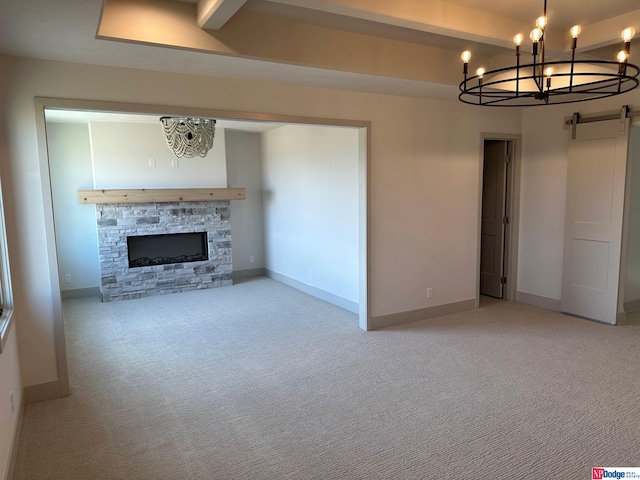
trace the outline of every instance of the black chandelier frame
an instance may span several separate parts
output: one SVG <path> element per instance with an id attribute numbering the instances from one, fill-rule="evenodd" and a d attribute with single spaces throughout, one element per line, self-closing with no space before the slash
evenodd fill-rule
<path id="1" fill-rule="evenodd" d="M 493 70 L 464 79 L 460 84 L 459 100 L 467 104 L 487 106 L 506 106 L 517 107 L 541 105 L 574 103 L 589 100 L 604 98 L 625 93 L 639 86 L 640 67 L 626 62 L 621 70 L 619 62 L 602 60 L 573 60 L 571 61 L 555 61 L 512 66 Z M 585 66 L 611 67 L 611 72 L 575 72 L 575 66 Z M 542 72 L 549 68 L 568 67 L 569 73 L 555 73 L 547 77 Z M 564 79 L 569 79 L 568 86 L 552 88 L 553 79 Z M 534 81 L 537 89 L 521 90 L 521 84 L 528 81 Z M 515 90 L 499 89 L 501 84 L 516 84 Z M 580 82 L 579 78 L 598 77 L 598 81 Z M 508 72 L 513 72 L 513 76 L 508 76 Z M 541 69 L 540 73 L 534 70 Z M 522 72 L 535 72 L 527 74 Z"/>
<path id="2" fill-rule="evenodd" d="M 628 62 L 630 51 L 630 38 L 625 39 L 622 59 L 617 61 L 601 60 L 575 60 L 578 33 L 572 35 L 571 60 L 545 61 L 545 34 L 547 7 L 547 0 L 544 0 L 544 24 L 538 26 L 539 39 L 535 40 L 532 35 L 532 63 L 520 64 L 520 42 L 516 42 L 516 65 L 485 71 L 478 72 L 475 76 L 468 77 L 468 63 L 471 53 L 465 52 L 467 59 L 463 55 L 464 67 L 463 72 L 464 78 L 459 87 L 459 100 L 470 105 L 523 107 L 528 106 L 573 103 L 609 97 L 628 92 L 639 86 L 640 67 Z"/>

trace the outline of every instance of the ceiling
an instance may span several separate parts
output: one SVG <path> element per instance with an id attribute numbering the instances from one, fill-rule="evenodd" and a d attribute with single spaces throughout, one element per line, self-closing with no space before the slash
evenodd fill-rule
<path id="1" fill-rule="evenodd" d="M 247 78 L 398 95 L 455 98 L 461 75 L 460 50 L 469 49 L 474 53 L 471 64 L 494 67 L 513 59 L 512 37 L 516 33 L 527 34 L 543 7 L 543 0 L 376 0 L 0 0 L 0 53 L 41 59 L 237 78 Z M 548 47 L 552 55 L 561 56 L 567 47 L 566 29 L 577 22 L 584 27 L 578 45 L 582 53 L 599 56 L 610 55 L 620 42 L 619 33 L 625 26 L 634 26 L 640 33 L 640 1 L 634 0 L 548 0 Z M 635 44 L 631 53 L 639 53 Z"/>

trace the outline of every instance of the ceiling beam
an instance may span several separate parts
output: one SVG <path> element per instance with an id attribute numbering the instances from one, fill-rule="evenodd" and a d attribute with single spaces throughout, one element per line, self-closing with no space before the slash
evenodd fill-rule
<path id="1" fill-rule="evenodd" d="M 223 27 L 226 22 L 245 4 L 247 0 L 198 0 L 197 7 L 197 23 L 200 28 L 210 30 L 218 30 Z"/>
<path id="2" fill-rule="evenodd" d="M 391 25 L 411 30 L 419 31 L 506 48 L 513 47 L 512 37 L 517 33 L 523 33 L 527 38 L 531 27 L 531 23 L 482 11 L 441 0 L 395 0 L 391 2 L 364 0 L 268 0 L 269 2 L 320 11 L 366 21 Z M 560 43 L 556 46 L 553 39 L 551 47 L 563 49 L 563 39 L 560 35 Z"/>
<path id="3" fill-rule="evenodd" d="M 417 85 L 421 82 L 442 85 L 458 85 L 462 76 L 462 66 L 458 53 L 447 49 L 298 22 L 288 19 L 257 14 L 241 9 L 225 27 L 217 31 L 200 29 L 195 22 L 195 5 L 171 0 L 105 0 L 104 7 L 96 38 L 173 48 L 195 52 L 294 65 L 364 76 L 371 79 L 380 78 L 399 79 Z M 481 54 L 474 55 L 474 61 L 481 65 L 487 64 L 487 58 Z"/>

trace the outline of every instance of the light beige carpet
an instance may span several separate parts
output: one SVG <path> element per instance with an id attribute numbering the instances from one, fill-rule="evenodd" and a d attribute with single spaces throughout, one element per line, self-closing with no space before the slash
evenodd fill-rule
<path id="1" fill-rule="evenodd" d="M 478 310 L 369 333 L 358 330 L 356 316 L 262 277 L 226 288 L 103 304 L 89 298 L 65 301 L 72 397 L 26 407 L 15 479 L 223 479 L 541 479 L 546 478 L 589 479 L 591 466 L 640 466 L 640 325 L 612 327 L 516 303 L 490 302 Z"/>

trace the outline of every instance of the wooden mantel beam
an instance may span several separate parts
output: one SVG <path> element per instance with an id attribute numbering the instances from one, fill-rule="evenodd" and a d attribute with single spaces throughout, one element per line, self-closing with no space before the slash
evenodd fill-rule
<path id="1" fill-rule="evenodd" d="M 105 204 L 126 203 L 130 204 L 147 203 L 158 203 L 200 201 L 245 200 L 246 196 L 245 188 L 188 188 L 186 189 L 124 189 L 78 190 L 78 202 L 81 204 Z"/>

